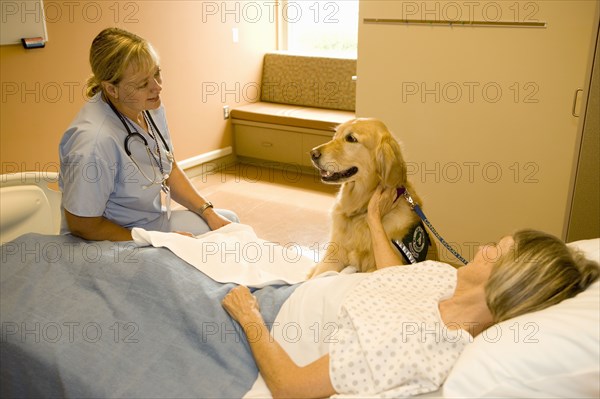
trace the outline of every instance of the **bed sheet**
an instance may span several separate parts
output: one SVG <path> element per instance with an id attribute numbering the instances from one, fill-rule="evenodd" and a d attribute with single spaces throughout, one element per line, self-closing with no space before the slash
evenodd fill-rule
<path id="1" fill-rule="evenodd" d="M 2 331 L 0 351 L 1 397 L 142 397 L 146 398 L 175 397 L 232 398 L 241 397 L 250 389 L 258 373 L 247 342 L 242 332 L 221 307 L 220 301 L 234 285 L 217 283 L 164 248 L 138 247 L 131 242 L 89 242 L 70 236 L 52 236 L 36 234 L 27 234 L 0 247 L 0 314 Z M 281 305 L 295 289 L 294 285 L 280 285 L 255 290 L 265 321 L 271 325 Z"/>

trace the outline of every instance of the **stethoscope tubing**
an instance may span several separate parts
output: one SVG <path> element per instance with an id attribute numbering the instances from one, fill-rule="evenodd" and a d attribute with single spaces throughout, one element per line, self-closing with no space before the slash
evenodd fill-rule
<path id="1" fill-rule="evenodd" d="M 135 129 L 132 122 L 128 121 L 116 108 L 110 100 L 106 98 L 106 100 L 113 112 L 117 115 L 124 127 L 127 133 L 127 135 L 124 140 L 124 150 L 134 163 L 140 172 L 150 183 L 150 185 L 155 184 L 162 184 L 167 177 L 161 176 L 164 180 L 160 181 L 156 181 L 156 170 L 154 173 L 154 178 L 150 179 L 142 170 L 133 157 L 130 149 L 129 148 L 129 143 L 132 138 L 140 138 L 143 142 L 151 162 L 154 161 L 158 167 L 158 162 L 149 147 L 147 139 Z M 170 154 L 170 148 L 150 114 L 148 110 L 143 110 L 144 114 L 150 122 L 154 131 L 160 138 L 164 146 L 168 162 L 172 162 L 172 157 Z M 165 173 L 162 170 L 161 173 Z"/>
<path id="2" fill-rule="evenodd" d="M 148 143 L 145 137 L 136 131 L 135 127 L 132 126 L 133 131 L 130 130 L 130 126 L 125 118 L 116 108 L 110 99 L 106 99 L 107 102 L 112 110 L 118 117 L 125 128 L 127 133 L 127 137 L 126 137 L 124 142 L 125 150 L 128 156 L 131 156 L 131 152 L 128 147 L 129 140 L 133 137 L 137 137 L 141 138 L 146 146 L 148 146 Z M 155 131 L 160 138 L 167 152 L 170 152 L 170 148 L 167 143 L 159 128 L 158 128 L 151 115 L 146 109 L 143 112 L 150 122 Z"/>

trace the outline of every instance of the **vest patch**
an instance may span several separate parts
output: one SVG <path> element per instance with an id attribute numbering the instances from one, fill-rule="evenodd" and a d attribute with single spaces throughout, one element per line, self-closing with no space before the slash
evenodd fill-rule
<path id="1" fill-rule="evenodd" d="M 430 239 L 422 222 L 418 222 L 413 227 L 402 239 L 403 240 L 392 239 L 392 243 L 400 252 L 406 262 L 412 264 L 424 261 L 426 258 L 430 244 Z"/>

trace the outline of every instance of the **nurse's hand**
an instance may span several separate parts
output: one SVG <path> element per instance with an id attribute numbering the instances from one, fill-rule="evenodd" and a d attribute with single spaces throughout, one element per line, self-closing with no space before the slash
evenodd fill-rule
<path id="1" fill-rule="evenodd" d="M 216 230 L 229 224 L 232 223 L 230 220 L 222 216 L 216 212 L 212 208 L 208 208 L 203 212 L 202 216 L 207 223 L 211 230 Z"/>

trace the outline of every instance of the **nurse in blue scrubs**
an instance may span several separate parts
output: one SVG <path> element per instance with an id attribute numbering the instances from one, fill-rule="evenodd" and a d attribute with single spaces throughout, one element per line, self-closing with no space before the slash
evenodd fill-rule
<path id="1" fill-rule="evenodd" d="M 108 28 L 99 33 L 92 43 L 90 54 L 90 62 L 93 74 L 88 80 L 87 93 L 89 99 L 62 137 L 59 148 L 61 165 L 59 185 L 62 191 L 63 222 L 62 231 L 90 240 L 126 241 L 132 239 L 131 228 L 136 227 L 164 232 L 177 231 L 198 235 L 239 220 L 232 211 L 215 209 L 212 204 L 196 190 L 175 160 L 163 105 L 160 96 L 162 82 L 157 54 L 149 43 L 136 35 L 118 28 Z M 171 211 L 171 200 L 183 205 L 187 210 Z"/>

